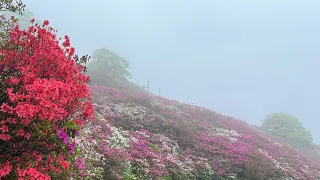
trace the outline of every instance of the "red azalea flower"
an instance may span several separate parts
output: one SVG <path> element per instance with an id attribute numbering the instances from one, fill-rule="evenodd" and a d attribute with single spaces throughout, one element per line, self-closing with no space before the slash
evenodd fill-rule
<path id="1" fill-rule="evenodd" d="M 17 136 L 24 136 L 25 132 L 23 129 L 19 129 L 17 134 L 19 135 Z"/>

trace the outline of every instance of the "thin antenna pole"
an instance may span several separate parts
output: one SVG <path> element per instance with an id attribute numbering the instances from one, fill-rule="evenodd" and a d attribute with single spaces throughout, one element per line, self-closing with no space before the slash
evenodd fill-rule
<path id="1" fill-rule="evenodd" d="M 148 93 L 150 91 L 149 88 L 149 80 L 147 80 L 147 87 Z"/>
<path id="2" fill-rule="evenodd" d="M 161 89 L 159 87 L 159 96 L 161 96 Z"/>

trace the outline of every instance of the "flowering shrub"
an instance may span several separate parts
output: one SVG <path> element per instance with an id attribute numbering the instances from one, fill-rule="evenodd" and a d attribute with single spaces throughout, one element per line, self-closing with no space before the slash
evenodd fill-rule
<path id="1" fill-rule="evenodd" d="M 85 169 L 83 169 L 83 173 L 88 176 L 94 178 L 101 178 L 102 176 L 104 162 L 105 158 L 104 159 L 103 154 L 98 153 L 96 149 L 98 145 L 97 137 L 95 140 L 90 137 L 94 136 L 93 132 L 97 133 L 101 132 L 101 126 L 94 126 L 93 127 L 91 123 L 88 123 L 86 127 L 84 128 L 79 132 L 79 136 L 75 137 L 75 141 L 79 149 L 78 149 L 82 155 L 81 164 L 85 164 Z"/>
<path id="2" fill-rule="evenodd" d="M 70 40 L 68 36 L 64 36 L 64 41 L 60 44 L 56 37 L 54 28 L 48 26 L 49 22 L 45 20 L 42 26 L 36 24 L 32 26 L 27 30 L 20 30 L 18 25 L 14 25 L 10 31 L 8 37 L 1 42 L 4 44 L 0 50 L 0 99 L 1 103 L 0 110 L 0 177 L 4 177 L 10 179 L 49 179 L 52 177 L 63 179 L 67 177 L 75 177 L 81 174 L 82 165 L 80 156 L 76 150 L 75 143 L 72 139 L 87 121 L 93 118 L 92 114 L 94 110 L 90 101 L 91 97 L 90 92 L 86 84 L 90 79 L 82 74 L 84 67 L 80 64 L 86 61 L 74 55 L 75 49 L 70 46 Z"/>
<path id="3" fill-rule="evenodd" d="M 279 169 L 277 162 L 272 160 L 267 154 L 260 149 L 256 150 L 253 150 L 250 154 L 250 160 L 246 162 L 242 172 L 242 177 L 244 177 L 248 179 L 265 179 L 269 178 L 276 179 L 280 179 L 285 177 L 285 173 L 284 173 L 280 170 Z"/>

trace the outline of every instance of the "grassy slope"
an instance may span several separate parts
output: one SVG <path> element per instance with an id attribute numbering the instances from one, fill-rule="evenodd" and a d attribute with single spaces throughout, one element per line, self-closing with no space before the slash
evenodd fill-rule
<path id="1" fill-rule="evenodd" d="M 273 179 L 280 179 L 286 177 L 290 177 L 294 179 L 319 179 L 320 163 L 309 157 L 320 157 L 315 153 L 318 148 L 303 150 L 303 154 L 291 148 L 284 143 L 279 143 L 269 137 L 264 136 L 257 127 L 250 126 L 243 121 L 216 113 L 210 110 L 189 104 L 185 104 L 148 94 L 138 87 L 132 84 L 125 87 L 123 91 L 108 87 L 95 85 L 90 87 L 93 95 L 93 102 L 95 107 L 97 119 L 86 127 L 84 131 L 80 132 L 86 139 L 94 139 L 93 143 L 89 143 L 81 150 L 87 154 L 87 161 L 91 163 L 91 171 L 95 173 L 99 167 L 104 178 L 115 179 L 119 178 L 138 179 L 264 179 L 269 177 Z M 99 158 L 94 159 L 92 153 L 96 153 Z"/>

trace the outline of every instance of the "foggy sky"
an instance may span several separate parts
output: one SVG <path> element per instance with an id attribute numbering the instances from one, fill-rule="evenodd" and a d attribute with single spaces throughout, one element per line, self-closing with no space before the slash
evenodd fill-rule
<path id="1" fill-rule="evenodd" d="M 145 83 L 149 79 L 152 92 L 157 94 L 158 88 L 162 88 L 162 95 L 172 99 L 192 102 L 198 105 L 214 109 L 215 111 L 245 120 L 252 124 L 260 125 L 265 116 L 273 112 L 283 112 L 295 115 L 312 132 L 316 142 L 320 143 L 319 118 L 320 86 L 319 81 L 320 73 L 319 69 L 320 61 L 320 1 L 314 0 L 299 1 L 295 0 L 219 0 L 200 0 L 196 1 L 180 0 L 138 0 L 134 1 L 116 0 L 93 0 L 89 1 L 63 0 L 48 1 L 38 0 L 25 0 L 28 9 L 34 13 L 36 19 L 42 20 L 48 19 L 53 27 L 58 29 L 60 35 L 68 34 L 78 54 L 91 54 L 95 49 L 104 47 L 110 49 L 131 62 L 133 79 Z"/>

